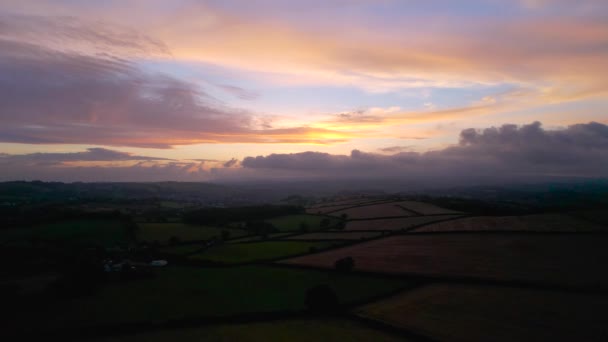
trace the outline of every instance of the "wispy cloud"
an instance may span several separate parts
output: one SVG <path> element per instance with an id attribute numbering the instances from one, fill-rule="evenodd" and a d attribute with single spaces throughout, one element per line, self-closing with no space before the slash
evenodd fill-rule
<path id="1" fill-rule="evenodd" d="M 0 141 L 41 144 L 85 144 L 166 148 L 176 145 L 204 143 L 275 143 L 279 142 L 323 144 L 344 140 L 348 135 L 330 130 L 302 127 L 269 129 L 268 120 L 259 120 L 251 112 L 225 106 L 191 83 L 165 75 L 155 75 L 143 72 L 134 64 L 117 55 L 79 54 L 50 47 L 22 42 L 13 35 L 13 24 L 11 20 L 1 22 L 10 38 L 0 37 Z M 36 17 L 26 17 L 19 21 L 32 21 L 31 26 L 52 30 L 56 27 Z M 122 46 L 121 39 L 105 38 L 105 32 L 98 32 L 99 37 L 86 35 L 87 39 L 98 39 L 102 42 Z M 126 36 L 131 48 L 149 44 L 145 38 L 140 45 L 135 36 Z M 77 41 L 82 34 L 72 37 L 69 29 L 66 35 Z M 257 122 L 265 122 L 262 127 L 257 127 Z M 240 88 L 229 88 L 236 91 Z"/>

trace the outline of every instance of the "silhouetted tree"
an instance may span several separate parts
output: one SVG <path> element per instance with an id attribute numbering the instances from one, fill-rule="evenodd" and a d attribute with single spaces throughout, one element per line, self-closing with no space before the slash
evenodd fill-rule
<path id="1" fill-rule="evenodd" d="M 133 219 L 129 217 L 129 218 L 125 219 L 123 225 L 125 232 L 126 237 L 131 241 L 135 241 L 137 240 L 137 236 L 140 230 L 138 225 Z"/>
<path id="2" fill-rule="evenodd" d="M 354 260 L 351 256 L 336 260 L 334 264 L 334 268 L 338 271 L 343 272 L 351 272 L 355 265 Z"/>

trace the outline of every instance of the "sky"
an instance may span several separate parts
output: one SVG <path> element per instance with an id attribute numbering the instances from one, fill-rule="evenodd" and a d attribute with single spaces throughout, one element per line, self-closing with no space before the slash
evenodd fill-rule
<path id="1" fill-rule="evenodd" d="M 252 0 L 124 0 L 92 1 L 0 0 L 0 180 L 113 181 L 229 181 L 267 179 L 385 178 L 446 183 L 540 179 L 605 177 L 608 173 L 608 19 L 607 0 L 453 0 L 310 0 L 304 1 Z"/>

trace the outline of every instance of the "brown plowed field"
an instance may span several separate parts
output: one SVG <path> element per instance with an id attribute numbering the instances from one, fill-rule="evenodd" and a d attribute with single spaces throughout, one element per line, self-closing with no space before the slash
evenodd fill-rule
<path id="1" fill-rule="evenodd" d="M 423 224 L 437 221 L 450 219 L 459 217 L 459 215 L 440 215 L 436 216 L 416 216 L 399 218 L 387 219 L 351 221 L 347 222 L 345 229 L 350 231 L 365 230 L 392 231 L 406 229 Z"/>
<path id="2" fill-rule="evenodd" d="M 355 259 L 355 270 L 396 274 L 414 274 L 450 278 L 459 277 L 514 281 L 571 286 L 587 286 L 608 288 L 608 273 L 603 271 L 604 265 L 608 264 L 608 235 L 598 234 L 536 234 L 532 235 L 515 233 L 496 234 L 457 233 L 436 235 L 400 235 L 310 255 L 285 260 L 284 263 L 303 265 L 326 268 L 332 268 L 336 260 L 350 256 Z"/>

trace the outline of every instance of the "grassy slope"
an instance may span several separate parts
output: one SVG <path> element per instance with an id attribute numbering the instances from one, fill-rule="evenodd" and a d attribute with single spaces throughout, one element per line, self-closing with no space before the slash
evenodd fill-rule
<path id="1" fill-rule="evenodd" d="M 94 296 L 59 302 L 55 305 L 47 305 L 49 312 L 36 308 L 29 310 L 27 320 L 32 322 L 50 327 L 76 327 L 94 325 L 158 321 L 190 317 L 223 316 L 250 312 L 295 311 L 304 309 L 305 291 L 311 287 L 322 284 L 328 284 L 335 290 L 341 302 L 351 302 L 385 293 L 391 292 L 406 285 L 402 280 L 378 278 L 316 271 L 257 266 L 248 267 L 218 268 L 202 268 L 170 267 L 156 270 L 158 276 L 153 279 L 113 283 L 109 284 Z"/>

